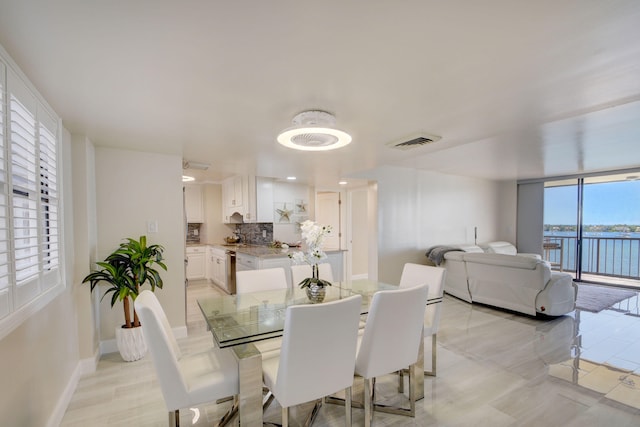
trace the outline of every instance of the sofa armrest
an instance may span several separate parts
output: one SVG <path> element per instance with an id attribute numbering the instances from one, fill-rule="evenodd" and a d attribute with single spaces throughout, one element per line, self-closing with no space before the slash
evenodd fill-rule
<path id="1" fill-rule="evenodd" d="M 444 257 L 445 261 L 460 261 L 460 262 L 464 261 L 464 258 L 465 252 L 457 251 L 452 251 L 444 254 Z"/>

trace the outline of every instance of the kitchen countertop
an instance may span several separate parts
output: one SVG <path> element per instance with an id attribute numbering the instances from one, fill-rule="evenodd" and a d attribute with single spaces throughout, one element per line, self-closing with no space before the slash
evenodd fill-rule
<path id="1" fill-rule="evenodd" d="M 238 253 L 240 253 L 261 258 L 267 258 L 286 257 L 290 253 L 300 252 L 301 248 L 287 248 L 289 249 L 273 248 L 268 246 L 256 245 L 234 245 L 216 244 L 215 246 L 225 250 L 232 250 Z M 324 250 L 328 253 L 339 252 L 343 252 L 344 250 L 335 249 L 333 250 Z"/>

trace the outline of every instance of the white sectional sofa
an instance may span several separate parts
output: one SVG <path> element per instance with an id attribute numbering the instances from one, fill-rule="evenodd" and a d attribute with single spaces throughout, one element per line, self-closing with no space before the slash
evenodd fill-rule
<path id="1" fill-rule="evenodd" d="M 575 309 L 577 287 L 568 273 L 552 272 L 549 263 L 543 260 L 537 254 L 517 254 L 513 245 L 506 247 L 503 242 L 494 242 L 501 245 L 486 245 L 485 249 L 478 246 L 459 246 L 444 253 L 443 261 L 440 265 L 446 268 L 445 292 L 471 303 L 476 302 L 512 310 L 534 316 L 539 313 L 551 316 L 559 316 L 569 313 Z"/>

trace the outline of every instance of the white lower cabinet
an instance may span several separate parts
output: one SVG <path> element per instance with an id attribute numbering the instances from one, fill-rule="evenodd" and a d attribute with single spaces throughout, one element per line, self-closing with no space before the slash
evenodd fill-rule
<path id="1" fill-rule="evenodd" d="M 209 246 L 207 252 L 207 277 L 211 282 L 228 291 L 227 276 L 227 267 L 226 254 L 224 250 Z"/>
<path id="2" fill-rule="evenodd" d="M 188 264 L 187 262 L 186 277 L 188 280 L 192 280 L 205 279 L 206 275 L 205 255 L 206 253 L 204 246 L 191 246 L 186 249 L 187 258 Z"/>

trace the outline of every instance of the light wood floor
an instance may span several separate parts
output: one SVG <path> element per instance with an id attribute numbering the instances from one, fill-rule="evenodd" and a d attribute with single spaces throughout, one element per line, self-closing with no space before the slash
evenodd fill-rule
<path id="1" fill-rule="evenodd" d="M 537 319 L 464 302 L 445 295 L 438 344 L 438 377 L 425 379 L 425 399 L 419 402 L 416 419 L 375 413 L 374 426 L 640 426 L 640 318 L 627 315 L 619 310 L 605 310 L 597 314 L 581 312 L 555 319 Z M 82 377 L 61 426 L 166 426 L 168 418 L 150 358 L 126 363 L 115 353 L 102 356 L 96 373 Z M 218 291 L 205 283 L 191 283 L 188 289 L 187 317 L 188 337 L 179 341 L 185 353 L 212 346 L 212 340 L 195 302 L 196 298 Z M 209 426 L 228 409 L 228 403 L 207 405 L 181 411 L 181 426 Z M 333 405 L 324 405 L 314 426 L 343 426 L 343 408 Z M 395 376 L 379 380 L 379 398 L 396 399 Z M 300 425 L 310 407 L 306 405 L 291 412 L 294 426 Z M 280 408 L 274 403 L 265 416 L 268 421 L 279 422 Z M 354 409 L 354 425 L 363 425 L 363 410 Z M 425 355 L 432 351 L 426 344 Z"/>

